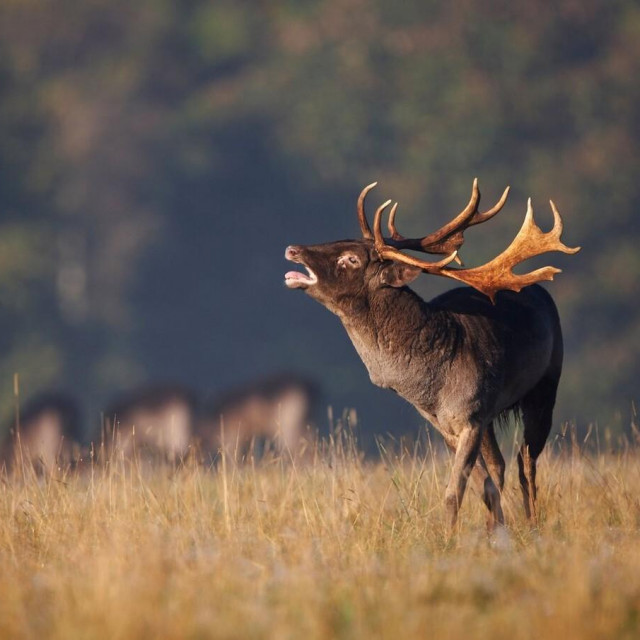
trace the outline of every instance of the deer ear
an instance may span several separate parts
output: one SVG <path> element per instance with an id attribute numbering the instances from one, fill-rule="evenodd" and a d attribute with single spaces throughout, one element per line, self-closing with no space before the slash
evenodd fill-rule
<path id="1" fill-rule="evenodd" d="M 418 277 L 422 271 L 420 268 L 404 264 L 392 263 L 382 269 L 381 278 L 381 283 L 394 287 L 401 287 L 407 285 Z"/>

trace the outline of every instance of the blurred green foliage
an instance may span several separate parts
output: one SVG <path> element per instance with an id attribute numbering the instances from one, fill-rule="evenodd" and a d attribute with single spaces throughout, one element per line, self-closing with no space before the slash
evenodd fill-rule
<path id="1" fill-rule="evenodd" d="M 62 384 L 91 389 L 121 386 L 153 374 L 142 361 L 135 337 L 145 303 L 132 299 L 144 257 L 153 245 L 181 240 L 167 235 L 194 202 L 210 197 L 239 176 L 259 176 L 295 186 L 309 201 L 322 193 L 357 193 L 362 185 L 378 178 L 385 197 L 400 199 L 400 227 L 413 234 L 451 218 L 466 202 L 472 178 L 478 175 L 490 201 L 509 183 L 514 187 L 509 208 L 492 225 L 467 240 L 464 257 L 469 264 L 497 253 L 516 232 L 530 194 L 543 229 L 551 220 L 546 199 L 552 197 L 565 217 L 567 244 L 584 246 L 577 257 L 553 256 L 553 262 L 566 270 L 551 287 L 564 321 L 567 349 L 561 416 L 611 421 L 615 411 L 625 415 L 637 395 L 640 371 L 639 251 L 640 143 L 640 7 L 632 0 L 486 1 L 427 1 L 339 0 L 254 2 L 234 0 L 139 1 L 0 0 L 0 342 L 0 402 L 9 403 L 12 370 L 19 370 L 35 387 Z M 266 217 L 286 227 L 290 218 L 248 188 L 241 205 L 249 227 Z M 260 262 L 270 260 L 279 237 L 260 225 Z M 285 327 L 269 336 L 272 353 L 284 350 L 289 338 Z M 223 281 L 210 286 L 233 295 Z M 185 288 L 196 274 L 184 273 Z"/>

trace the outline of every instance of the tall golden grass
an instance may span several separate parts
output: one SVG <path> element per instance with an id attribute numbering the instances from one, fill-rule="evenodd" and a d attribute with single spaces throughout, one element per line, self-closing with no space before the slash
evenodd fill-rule
<path id="1" fill-rule="evenodd" d="M 578 444 L 544 454 L 539 465 L 539 526 L 533 529 L 524 518 L 514 464 L 509 465 L 504 500 L 508 528 L 503 535 L 487 536 L 483 504 L 471 488 L 465 497 L 456 536 L 447 537 L 442 500 L 450 459 L 431 446 L 404 451 L 383 446 L 378 460 L 363 460 L 352 439 L 339 433 L 301 462 L 273 457 L 239 464 L 225 457 L 212 467 L 189 461 L 176 467 L 121 460 L 114 454 L 106 464 L 91 464 L 83 472 L 65 471 L 38 478 L 26 464 L 3 477 L 0 488 L 0 638 L 118 638 L 285 638 L 310 640 L 332 638 L 475 638 L 508 639 L 640 638 L 640 452 L 631 447 L 588 454 Z"/>

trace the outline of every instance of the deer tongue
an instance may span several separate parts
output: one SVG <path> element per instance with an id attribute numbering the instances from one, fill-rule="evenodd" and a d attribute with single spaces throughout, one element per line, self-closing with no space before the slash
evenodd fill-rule
<path id="1" fill-rule="evenodd" d="M 308 275 L 298 271 L 290 271 L 285 274 L 285 285 L 290 288 L 305 288 L 314 284 L 317 282 L 317 277 L 310 271 Z"/>

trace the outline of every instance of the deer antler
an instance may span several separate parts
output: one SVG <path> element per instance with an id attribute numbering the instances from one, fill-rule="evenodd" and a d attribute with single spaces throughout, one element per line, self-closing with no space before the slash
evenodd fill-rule
<path id="1" fill-rule="evenodd" d="M 462 233 L 467 227 L 489 219 L 501 208 L 508 193 L 507 189 L 497 205 L 489 211 L 476 217 L 473 212 L 477 212 L 477 200 L 479 196 L 475 179 L 471 201 L 465 210 L 450 223 L 430 236 L 441 236 L 433 242 L 442 243 L 443 248 L 447 241 L 459 234 L 455 242 L 461 241 L 446 259 L 435 263 L 427 262 L 406 254 L 383 238 L 381 230 L 381 214 L 390 201 L 380 207 L 376 212 L 374 222 L 374 242 L 376 250 L 382 259 L 389 259 L 418 267 L 426 272 L 462 281 L 488 296 L 494 303 L 496 293 L 501 290 L 519 291 L 524 287 L 545 280 L 552 280 L 555 274 L 561 272 L 558 268 L 547 266 L 522 275 L 514 274 L 512 268 L 527 259 L 553 250 L 574 255 L 581 247 L 571 248 L 563 244 L 560 239 L 563 228 L 562 219 L 553 202 L 550 202 L 555 222 L 551 231 L 544 233 L 534 221 L 532 204 L 529 198 L 526 216 L 521 229 L 507 249 L 484 265 L 468 269 L 457 269 L 446 266 L 457 257 L 457 249 L 463 241 Z M 393 237 L 395 227 L 392 221 L 389 226 Z M 415 248 L 409 244 L 405 244 L 401 248 Z M 472 214 L 466 213 L 472 205 Z"/>
<path id="2" fill-rule="evenodd" d="M 495 215 L 503 208 L 509 193 L 509 187 L 507 187 L 499 201 L 489 210 L 483 213 L 479 212 L 480 195 L 477 177 L 473 183 L 470 201 L 458 216 L 436 231 L 421 238 L 406 238 L 399 234 L 395 226 L 395 217 L 398 205 L 397 203 L 392 207 L 388 222 L 388 227 L 391 237 L 386 241 L 389 246 L 399 249 L 408 249 L 426 253 L 450 255 L 454 251 L 458 251 L 464 241 L 463 233 L 468 227 L 485 222 Z M 373 235 L 367 221 L 364 207 L 364 203 L 367 193 L 376 186 L 377 181 L 364 188 L 358 199 L 358 216 L 363 238 L 368 239 L 373 239 Z M 455 261 L 459 262 L 457 256 Z"/>
<path id="3" fill-rule="evenodd" d="M 561 242 L 563 223 L 560 215 L 552 200 L 550 204 L 554 218 L 554 225 L 550 232 L 544 233 L 534 221 L 532 204 L 529 197 L 526 214 L 522 227 L 508 248 L 486 264 L 471 269 L 449 270 L 444 275 L 464 282 L 484 293 L 494 302 L 496 293 L 500 290 L 507 289 L 518 292 L 524 287 L 545 280 L 553 280 L 555 274 L 560 273 L 561 269 L 550 266 L 543 267 L 525 274 L 514 274 L 512 270 L 514 266 L 532 257 L 551 251 L 557 251 L 569 254 L 576 254 L 581 247 L 570 248 Z"/>
<path id="4" fill-rule="evenodd" d="M 510 187 L 506 188 L 496 205 L 484 213 L 479 212 L 480 195 L 477 177 L 473 183 L 471 197 L 469 202 L 459 215 L 436 231 L 421 238 L 405 238 L 397 232 L 395 225 L 395 216 L 397 209 L 397 203 L 392 209 L 389 217 L 388 226 L 392 241 L 391 246 L 400 249 L 408 249 L 437 254 L 449 254 L 453 251 L 457 251 L 462 245 L 464 241 L 463 233 L 468 227 L 485 222 L 491 218 L 503 208 L 508 196 Z"/>
<path id="5" fill-rule="evenodd" d="M 367 193 L 377 185 L 377 182 L 373 182 L 364 188 L 358 198 L 357 205 L 357 210 L 360 227 L 364 239 L 373 239 L 373 235 L 367 221 L 366 215 L 364 207 L 364 203 Z"/>

